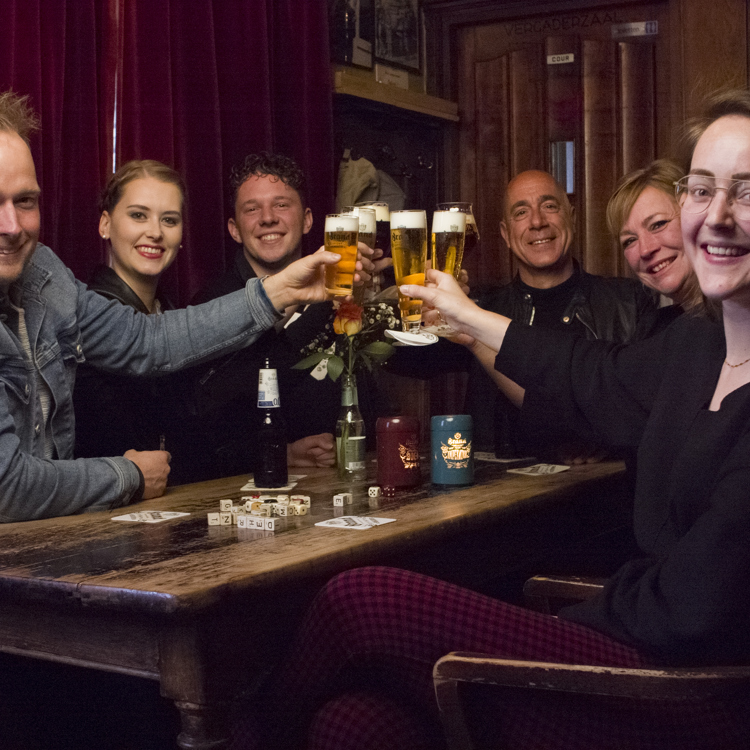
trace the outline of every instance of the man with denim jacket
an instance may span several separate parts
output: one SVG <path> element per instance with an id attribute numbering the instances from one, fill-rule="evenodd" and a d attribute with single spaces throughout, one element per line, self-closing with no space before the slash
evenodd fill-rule
<path id="1" fill-rule="evenodd" d="M 279 312 L 291 304 L 325 300 L 321 266 L 335 261 L 339 256 L 324 252 L 302 259 L 268 280 L 252 279 L 244 289 L 200 307 L 168 312 L 161 316 L 134 315 L 132 309 L 111 303 L 82 285 L 48 247 L 38 243 L 40 225 L 39 188 L 27 137 L 36 127 L 36 119 L 25 98 L 9 92 L 0 95 L 0 523 L 114 508 L 163 493 L 169 471 L 169 454 L 164 451 L 128 451 L 124 456 L 73 460 L 74 428 L 72 395 L 77 365 L 85 360 L 105 369 L 133 374 L 167 373 L 247 345 L 281 318 Z"/>

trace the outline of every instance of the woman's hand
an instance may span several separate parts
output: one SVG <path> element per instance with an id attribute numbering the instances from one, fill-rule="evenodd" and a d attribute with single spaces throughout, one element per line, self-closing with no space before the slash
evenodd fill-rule
<path id="1" fill-rule="evenodd" d="M 423 318 L 428 325 L 439 322 L 435 310 L 439 313 L 443 321 L 452 327 L 458 334 L 465 334 L 479 341 L 494 350 L 499 351 L 510 320 L 504 317 L 480 308 L 464 294 L 458 282 L 450 275 L 430 268 L 426 273 L 427 286 L 409 285 L 401 285 L 400 292 L 416 299 L 422 299 L 427 306 L 434 309 L 426 311 Z"/>

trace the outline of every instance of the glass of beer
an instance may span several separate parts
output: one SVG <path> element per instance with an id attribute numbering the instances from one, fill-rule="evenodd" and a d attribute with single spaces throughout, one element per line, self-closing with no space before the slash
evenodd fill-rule
<path id="1" fill-rule="evenodd" d="M 424 210 L 403 210 L 391 212 L 390 216 L 391 236 L 391 246 L 396 282 L 399 287 L 404 284 L 415 284 L 425 286 L 425 269 L 427 257 L 427 229 L 426 214 Z M 399 303 L 403 331 L 418 334 L 420 330 L 422 307 L 422 300 L 404 296 L 399 290 Z"/>
<path id="2" fill-rule="evenodd" d="M 465 213 L 467 215 L 466 222 L 464 249 L 464 257 L 468 257 L 474 250 L 479 242 L 479 235 L 475 218 L 474 217 L 472 204 L 469 202 L 446 202 L 437 204 L 437 210 L 445 210 Z"/>
<path id="3" fill-rule="evenodd" d="M 384 202 L 370 201 L 355 204 L 356 207 L 365 207 L 374 209 L 376 218 L 376 243 L 373 247 L 380 248 L 383 252 L 383 257 L 388 257 L 390 254 L 390 213 L 388 204 Z"/>
<path id="4" fill-rule="evenodd" d="M 362 206 L 348 206 L 342 208 L 342 214 L 347 214 L 357 216 L 359 223 L 359 241 L 371 248 L 375 248 L 376 234 L 376 214 L 374 208 Z M 362 305 L 366 298 L 370 298 L 380 291 L 377 278 L 373 278 L 369 287 L 362 284 L 354 288 L 353 298 L 358 305 Z"/>
<path id="5" fill-rule="evenodd" d="M 376 245 L 376 212 L 374 208 L 366 206 L 347 206 L 342 208 L 341 213 L 354 215 L 358 217 L 359 225 L 359 241 L 374 249 Z"/>
<path id="6" fill-rule="evenodd" d="M 432 232 L 432 268 L 439 270 L 452 275 L 457 279 L 460 271 L 463 257 L 467 216 L 464 212 L 445 210 L 438 210 L 433 213 Z"/>
<path id="7" fill-rule="evenodd" d="M 326 265 L 325 291 L 334 296 L 348 296 L 352 294 L 355 268 L 358 257 L 358 250 L 359 218 L 353 215 L 337 214 L 328 214 L 325 221 L 325 246 L 326 250 L 340 254 L 342 259 L 334 265 Z"/>

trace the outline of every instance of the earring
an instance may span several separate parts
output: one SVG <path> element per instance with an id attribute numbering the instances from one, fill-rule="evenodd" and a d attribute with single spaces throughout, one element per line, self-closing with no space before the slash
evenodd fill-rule
<path id="1" fill-rule="evenodd" d="M 108 238 L 109 237 L 105 234 L 103 234 L 101 235 L 102 239 L 107 240 Z"/>

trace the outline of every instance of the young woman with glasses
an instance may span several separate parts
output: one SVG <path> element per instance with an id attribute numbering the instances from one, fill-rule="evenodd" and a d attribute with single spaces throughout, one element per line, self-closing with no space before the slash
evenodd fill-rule
<path id="1" fill-rule="evenodd" d="M 441 747 L 430 678 L 434 661 L 453 650 L 480 652 L 513 658 L 622 667 L 696 666 L 746 663 L 750 658 L 750 598 L 747 585 L 750 554 L 750 221 L 739 185 L 750 172 L 750 92 L 738 91 L 714 98 L 706 117 L 691 126 L 693 153 L 682 217 L 683 245 L 697 276 L 704 299 L 703 313 L 682 315 L 657 336 L 628 346 L 561 337 L 546 330 L 519 325 L 473 305 L 449 275 L 428 271 L 429 288 L 402 286 L 404 295 L 420 294 L 454 328 L 498 351 L 497 367 L 527 389 L 523 408 L 554 395 L 562 411 L 584 435 L 594 431 L 615 444 L 639 446 L 634 525 L 641 553 L 616 572 L 596 599 L 564 609 L 557 618 L 527 611 L 430 578 L 390 568 L 365 568 L 338 575 L 321 592 L 300 629 L 298 639 L 264 696 L 261 712 L 268 728 L 266 747 L 356 748 Z M 495 692 L 471 713 L 489 747 L 582 750 L 594 747 L 726 749 L 750 747 L 745 696 L 732 694 L 701 704 L 690 702 L 654 710 L 635 699 L 579 699 L 535 690 L 532 697 Z M 691 179 L 700 177 L 706 194 L 689 195 Z"/>

